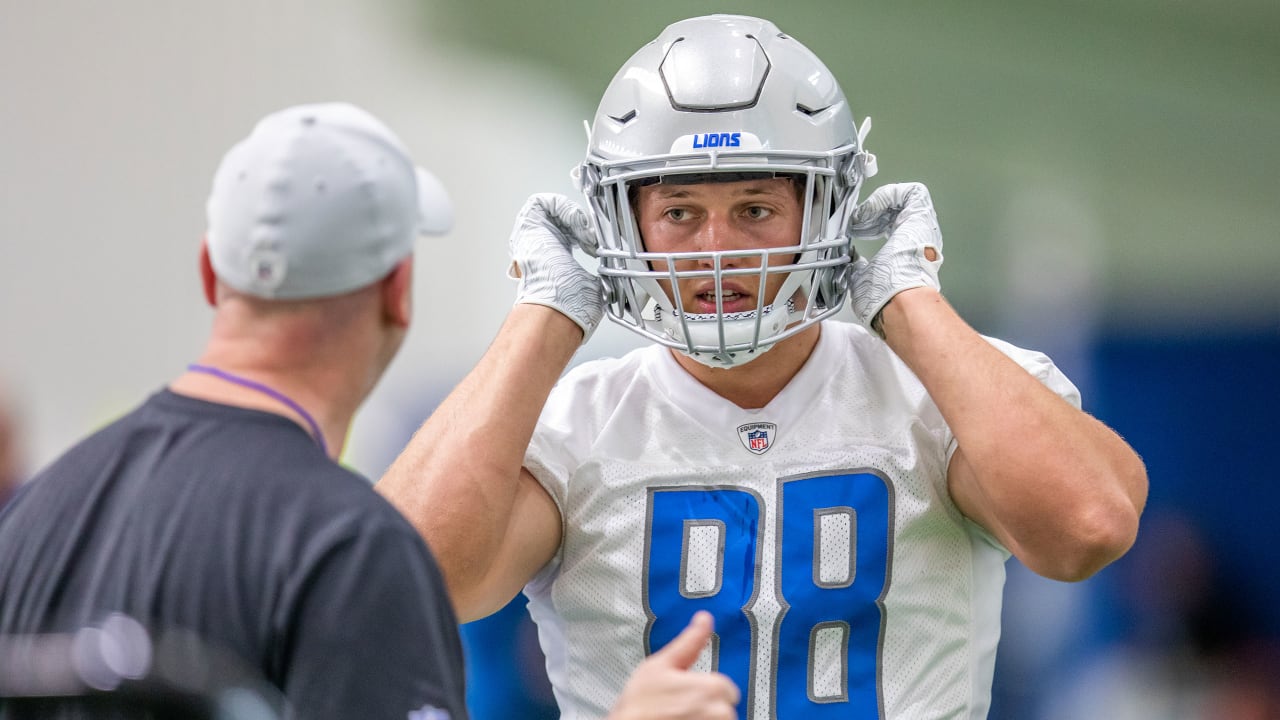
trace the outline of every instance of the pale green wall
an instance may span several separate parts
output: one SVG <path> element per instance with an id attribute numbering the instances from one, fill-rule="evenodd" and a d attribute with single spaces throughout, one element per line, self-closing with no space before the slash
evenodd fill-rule
<path id="1" fill-rule="evenodd" d="M 1102 322 L 1123 327 L 1174 324 L 1245 325 L 1273 332 L 1280 328 L 1280 123 L 1280 2 L 1257 0 L 1014 2 L 755 2 L 727 3 L 581 1 L 544 3 L 447 1 L 433 3 L 428 30 L 434 39 L 477 46 L 551 68 L 582 95 L 581 115 L 587 116 L 618 64 L 671 20 L 710 12 L 733 11 L 765 16 L 818 52 L 838 75 L 859 117 L 870 113 L 876 125 L 868 144 L 880 156 L 881 181 L 920 179 L 932 185 L 948 246 L 943 285 L 977 324 L 998 325 L 1011 285 L 1053 282 L 1055 258 L 1035 276 L 1039 251 L 1015 261 L 1031 270 L 1009 270 L 1010 247 L 1025 246 L 1032 232 L 1049 247 L 1076 244 L 1099 249 L 1091 266 Z"/>

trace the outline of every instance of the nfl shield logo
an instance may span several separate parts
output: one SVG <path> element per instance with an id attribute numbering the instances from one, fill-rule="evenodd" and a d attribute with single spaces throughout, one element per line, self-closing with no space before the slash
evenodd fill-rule
<path id="1" fill-rule="evenodd" d="M 744 446 L 748 451 L 758 455 L 765 453 L 773 444 L 773 440 L 776 435 L 777 427 L 775 423 L 749 423 L 738 427 L 737 431 Z"/>
<path id="2" fill-rule="evenodd" d="M 251 275 L 249 281 L 255 289 L 272 291 L 280 287 L 285 277 L 287 269 L 287 258 L 280 252 L 269 247 L 261 247 L 253 250 L 249 258 L 249 267 Z"/>

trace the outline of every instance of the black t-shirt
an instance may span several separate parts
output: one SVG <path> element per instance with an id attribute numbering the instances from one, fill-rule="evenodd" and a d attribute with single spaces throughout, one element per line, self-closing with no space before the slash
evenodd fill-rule
<path id="1" fill-rule="evenodd" d="M 123 418 L 81 442 L 31 480 L 0 514 L 0 634 L 71 631 L 99 621 L 106 613 L 121 612 L 155 627 L 187 629 L 243 658 L 282 691 L 297 718 L 406 718 L 410 716 L 465 719 L 463 658 L 454 615 L 439 569 L 414 528 L 362 478 L 332 462 L 298 425 L 279 415 L 196 400 L 163 390 Z"/>

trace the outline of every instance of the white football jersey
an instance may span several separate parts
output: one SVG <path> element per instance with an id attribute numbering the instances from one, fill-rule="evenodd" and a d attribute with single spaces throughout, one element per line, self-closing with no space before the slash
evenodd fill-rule
<path id="1" fill-rule="evenodd" d="M 554 497 L 563 519 L 563 541 L 557 556 L 526 588 L 563 719 L 604 718 L 634 667 L 680 632 L 699 608 L 714 614 L 716 632 L 696 667 L 726 673 L 743 691 L 738 717 L 759 720 L 906 718 L 985 718 L 989 707 L 1007 550 L 958 511 L 947 492 L 946 467 L 956 441 L 918 379 L 885 344 L 857 325 L 828 321 L 808 362 L 767 408 L 743 411 L 687 375 L 665 348 L 656 345 L 580 366 L 566 375 L 551 395 L 526 456 L 526 466 Z M 1044 355 L 990 340 L 1052 389 L 1079 407 L 1078 391 Z"/>

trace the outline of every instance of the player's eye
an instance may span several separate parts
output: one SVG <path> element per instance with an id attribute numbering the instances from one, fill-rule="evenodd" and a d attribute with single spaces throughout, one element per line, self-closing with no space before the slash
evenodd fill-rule
<path id="1" fill-rule="evenodd" d="M 762 220 L 772 215 L 772 211 L 767 207 L 755 205 L 756 206 L 749 206 L 744 213 L 751 219 L 756 220 Z"/>

